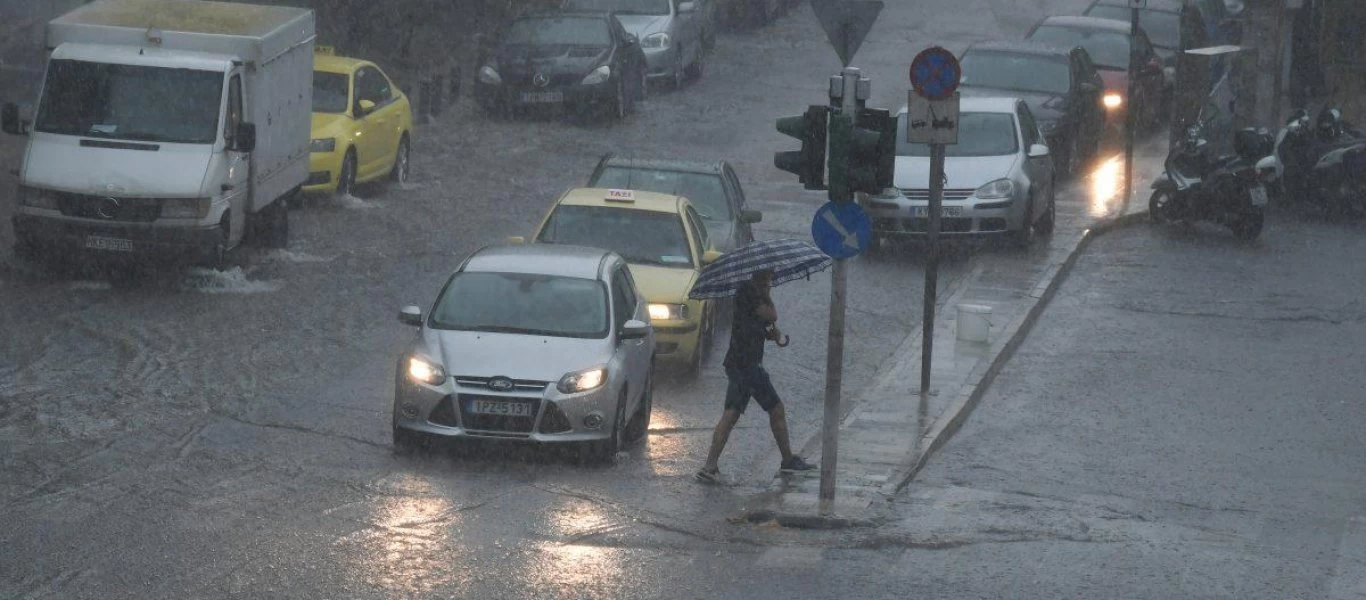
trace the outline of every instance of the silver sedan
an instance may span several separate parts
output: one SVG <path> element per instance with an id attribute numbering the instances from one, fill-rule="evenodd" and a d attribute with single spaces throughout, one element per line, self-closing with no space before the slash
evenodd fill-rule
<path id="1" fill-rule="evenodd" d="M 645 437 L 651 416 L 655 342 L 645 303 L 623 258 L 604 250 L 558 245 L 515 245 L 484 248 L 472 254 L 446 282 L 427 315 L 414 305 L 401 310 L 399 320 L 418 329 L 415 340 L 398 359 L 393 410 L 393 442 L 398 449 L 411 449 L 436 436 L 581 443 L 600 457 L 611 457 L 620 447 Z"/>
<path id="2" fill-rule="evenodd" d="M 676 87 L 681 87 L 687 77 L 699 77 L 703 70 L 707 51 L 714 44 L 715 34 L 714 0 L 566 0 L 564 7 L 568 9 L 612 12 L 626 30 L 637 38 L 646 58 L 648 79 L 669 81 Z"/>
<path id="3" fill-rule="evenodd" d="M 1016 98 L 964 97 L 961 101 L 957 144 L 946 145 L 945 180 L 940 232 L 946 235 L 1011 235 L 1020 246 L 1030 246 L 1036 233 L 1050 234 L 1055 220 L 1053 165 L 1044 138 L 1026 103 Z M 899 133 L 894 179 L 895 187 L 864 201 L 872 222 L 876 241 L 889 236 L 919 236 L 928 231 L 929 176 L 930 162 L 928 145 L 910 143 L 905 137 L 907 113 L 904 107 L 899 115 Z"/>

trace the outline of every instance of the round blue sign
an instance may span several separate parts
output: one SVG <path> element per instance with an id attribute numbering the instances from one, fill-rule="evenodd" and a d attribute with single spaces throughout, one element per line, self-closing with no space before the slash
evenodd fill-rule
<path id="1" fill-rule="evenodd" d="M 857 255 L 869 246 L 871 235 L 871 222 L 866 212 L 856 203 L 843 203 L 827 202 L 816 213 L 811 226 L 812 236 L 816 245 L 829 256 L 836 259 L 846 259 Z"/>
<path id="2" fill-rule="evenodd" d="M 913 87 L 919 95 L 931 100 L 943 100 L 949 98 L 957 90 L 961 76 L 961 68 L 957 59 L 952 53 L 941 47 L 936 46 L 927 49 L 918 54 L 913 61 L 910 68 L 910 80 Z"/>

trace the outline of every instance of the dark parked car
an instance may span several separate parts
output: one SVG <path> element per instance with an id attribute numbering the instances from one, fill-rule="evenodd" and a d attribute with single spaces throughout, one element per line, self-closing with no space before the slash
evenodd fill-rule
<path id="1" fill-rule="evenodd" d="M 1103 82 L 1085 49 L 1078 47 L 1066 50 L 1032 42 L 984 42 L 971 45 L 960 58 L 963 72 L 961 88 L 963 95 L 1019 97 L 1025 101 L 1038 122 L 1055 161 L 1055 173 L 1068 178 L 1077 173 L 1096 155 L 1105 132 L 1106 116 L 1102 98 Z"/>
<path id="2" fill-rule="evenodd" d="M 1098 70 L 1105 85 L 1103 101 L 1107 110 L 1109 126 L 1122 129 L 1128 111 L 1135 110 L 1136 122 L 1140 130 L 1156 124 L 1160 115 L 1164 76 L 1163 65 L 1142 27 L 1134 39 L 1130 40 L 1130 23 L 1093 17 L 1055 16 L 1043 19 L 1031 31 L 1025 39 L 1068 49 L 1079 46 L 1085 49 Z M 1135 46 L 1134 52 L 1137 63 L 1136 97 L 1128 98 L 1128 72 L 1131 42 Z"/>
<path id="3" fill-rule="evenodd" d="M 721 252 L 726 252 L 754 241 L 751 224 L 761 221 L 761 212 L 747 209 L 743 189 L 731 166 L 724 161 L 700 161 L 637 159 L 619 157 L 609 154 L 602 158 L 595 169 L 587 186 L 597 188 L 628 189 L 661 193 L 686 197 L 702 219 L 710 247 Z"/>
<path id="4" fill-rule="evenodd" d="M 555 12 L 523 16 L 513 21 L 496 36 L 496 46 L 482 51 L 475 86 L 475 99 L 487 110 L 497 112 L 513 107 L 569 105 L 580 108 L 596 107 L 605 109 L 614 118 L 623 118 L 645 94 L 646 61 L 638 40 L 626 31 L 616 18 L 606 13 L 582 12 Z"/>

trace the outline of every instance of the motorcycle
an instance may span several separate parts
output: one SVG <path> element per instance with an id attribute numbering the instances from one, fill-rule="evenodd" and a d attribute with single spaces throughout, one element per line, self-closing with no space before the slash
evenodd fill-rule
<path id="1" fill-rule="evenodd" d="M 1319 115 L 1317 125 L 1312 125 L 1307 111 L 1300 109 L 1292 115 L 1278 137 L 1275 149 L 1276 168 L 1281 175 L 1281 192 L 1287 199 L 1307 202 L 1320 208 L 1328 217 L 1366 217 L 1366 147 L 1366 136 L 1345 122 L 1336 108 L 1326 107 Z"/>
<path id="2" fill-rule="evenodd" d="M 1156 223 L 1203 221 L 1214 222 L 1230 228 L 1237 239 L 1252 240 L 1259 236 L 1264 226 L 1265 207 L 1268 203 L 1267 184 L 1276 181 L 1276 170 L 1271 157 L 1274 141 L 1267 130 L 1246 128 L 1236 132 L 1233 141 L 1234 154 L 1217 153 L 1211 146 L 1204 132 L 1207 123 L 1198 123 L 1188 129 L 1185 140 L 1174 147 L 1165 162 L 1165 174 L 1152 184 L 1153 193 L 1149 201 L 1150 218 Z"/>

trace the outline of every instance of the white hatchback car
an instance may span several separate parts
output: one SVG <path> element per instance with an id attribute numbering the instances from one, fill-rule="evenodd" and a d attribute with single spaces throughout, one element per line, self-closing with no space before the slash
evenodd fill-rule
<path id="1" fill-rule="evenodd" d="M 418 328 L 416 338 L 398 360 L 393 408 L 393 440 L 397 449 L 412 448 L 435 436 L 588 444 L 599 457 L 609 457 L 623 446 L 646 436 L 651 416 L 655 342 L 647 308 L 625 261 L 613 252 L 576 246 L 535 244 L 487 247 L 472 254 L 446 282 L 427 315 L 414 305 L 400 311 L 400 321 Z"/>
<path id="2" fill-rule="evenodd" d="M 957 144 L 946 145 L 945 176 L 940 232 L 945 235 L 1011 235 L 1020 246 L 1029 247 L 1037 233 L 1051 234 L 1055 220 L 1054 168 L 1045 139 L 1026 103 L 1018 98 L 968 97 L 961 98 Z M 928 229 L 929 180 L 930 162 L 928 145 L 911 143 L 905 138 L 907 112 L 905 107 L 899 112 L 897 153 L 894 176 L 894 187 L 864 202 L 873 224 L 874 238 L 924 235 Z"/>

